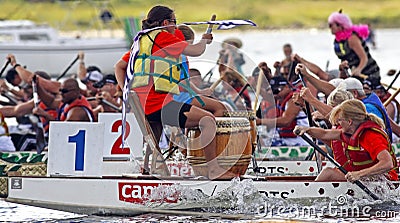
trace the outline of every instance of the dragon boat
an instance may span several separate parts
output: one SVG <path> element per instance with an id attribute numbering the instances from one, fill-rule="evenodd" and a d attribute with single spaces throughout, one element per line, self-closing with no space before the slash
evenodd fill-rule
<path id="1" fill-rule="evenodd" d="M 199 169 L 196 165 L 184 161 L 174 162 L 166 162 L 172 175 L 164 175 L 157 173 L 150 175 L 141 174 L 141 162 L 143 143 L 143 136 L 140 132 L 134 117 L 127 115 L 127 122 L 130 127 L 130 131 L 126 139 L 128 148 L 121 146 L 121 135 L 118 129 L 121 125 L 121 117 L 117 114 L 101 114 L 98 123 L 64 122 L 51 122 L 49 148 L 48 154 L 17 153 L 13 154 L 2 154 L 1 161 L 2 175 L 8 174 L 0 179 L 7 181 L 7 191 L 2 193 L 6 201 L 84 214 L 117 215 L 135 215 L 149 212 L 166 214 L 172 211 L 180 211 L 196 210 L 210 207 L 210 204 L 221 207 L 227 205 L 216 202 L 220 196 L 233 195 L 239 193 L 243 196 L 255 196 L 267 199 L 295 199 L 302 198 L 315 199 L 324 198 L 333 199 L 343 196 L 355 198 L 371 198 L 356 185 L 348 182 L 315 182 L 316 173 L 306 174 L 310 167 L 315 168 L 312 161 L 268 161 L 256 153 L 258 166 L 270 170 L 275 168 L 268 168 L 272 164 L 283 168 L 276 168 L 279 174 L 252 173 L 252 166 L 239 177 L 232 180 L 210 180 L 197 174 Z M 363 182 L 372 191 L 378 193 L 385 186 L 378 182 Z M 37 175 L 23 169 L 35 165 L 42 167 L 41 171 Z M 264 152 L 278 150 L 286 154 L 294 154 L 289 152 L 292 148 L 267 148 Z M 393 182 L 392 193 L 398 193 L 398 182 Z M 296 172 L 296 166 L 302 166 L 302 174 L 290 175 Z M 300 150 L 304 155 L 311 150 L 307 147 Z M 139 151 L 136 155 L 133 151 Z"/>

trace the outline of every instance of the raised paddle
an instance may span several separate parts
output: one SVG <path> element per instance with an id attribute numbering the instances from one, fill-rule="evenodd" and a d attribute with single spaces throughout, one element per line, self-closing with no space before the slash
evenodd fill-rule
<path id="1" fill-rule="evenodd" d="M 300 136 L 316 150 L 325 157 L 339 169 L 342 173 L 346 175 L 349 172 L 345 169 L 332 157 L 321 148 L 308 137 L 306 135 L 302 134 Z M 370 196 L 375 200 L 379 200 L 379 197 L 373 193 L 363 184 L 358 180 L 357 180 L 353 182 L 355 184 Z M 298 135 L 300 134 L 300 131 L 298 129 L 295 133 Z"/>
<path id="2" fill-rule="evenodd" d="M 1 69 L 0 74 L 0 78 L 9 64 L 10 64 L 11 60 L 12 59 L 8 59 Z"/>
<path id="3" fill-rule="evenodd" d="M 64 77 L 69 70 L 76 62 L 79 58 L 79 55 L 76 56 L 76 57 L 69 65 L 59 77 L 58 76 L 56 80 L 58 81 L 63 77 Z"/>

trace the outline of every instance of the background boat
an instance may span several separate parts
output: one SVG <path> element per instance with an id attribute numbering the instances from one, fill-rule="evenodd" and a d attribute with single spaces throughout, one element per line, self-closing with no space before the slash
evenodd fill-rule
<path id="1" fill-rule="evenodd" d="M 62 37 L 58 34 L 58 31 L 47 25 L 39 25 L 27 20 L 6 20 L 0 22 L 0 58 L 6 58 L 7 54 L 11 53 L 15 55 L 18 62 L 32 71 L 40 70 L 45 71 L 54 76 L 56 76 L 63 72 L 70 63 L 76 58 L 79 51 L 85 52 L 85 62 L 86 66 L 95 65 L 99 67 L 104 74 L 113 73 L 114 65 L 130 47 L 130 43 L 126 39 L 121 37 L 115 38 L 98 38 Z M 69 69 L 68 74 L 76 73 L 77 67 L 77 63 Z"/>

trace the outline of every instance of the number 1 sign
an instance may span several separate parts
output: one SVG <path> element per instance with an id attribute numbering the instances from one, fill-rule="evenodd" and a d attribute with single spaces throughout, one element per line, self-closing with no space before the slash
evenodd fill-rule
<path id="1" fill-rule="evenodd" d="M 47 175 L 70 176 L 77 176 L 100 177 L 102 173 L 103 151 L 104 123 L 74 122 L 50 122 L 48 162 L 47 169 Z"/>

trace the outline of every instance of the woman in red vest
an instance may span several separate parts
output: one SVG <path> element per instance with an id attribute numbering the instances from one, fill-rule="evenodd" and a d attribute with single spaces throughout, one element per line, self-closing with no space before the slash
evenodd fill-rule
<path id="1" fill-rule="evenodd" d="M 335 125 L 340 126 L 341 129 L 333 129 L 325 130 L 320 128 L 296 126 L 295 133 L 300 129 L 300 134 L 308 133 L 312 136 L 322 140 L 340 140 L 343 144 L 344 153 L 348 161 L 343 165 L 349 172 L 345 175 L 336 168 L 324 168 L 315 181 L 348 181 L 353 182 L 363 177 L 367 177 L 375 175 L 384 175 L 391 180 L 398 180 L 396 157 L 393 152 L 389 138 L 383 129 L 384 125 L 383 121 L 373 114 L 367 113 L 364 105 L 361 100 L 352 99 L 344 102 L 332 110 L 330 117 L 330 122 Z"/>

